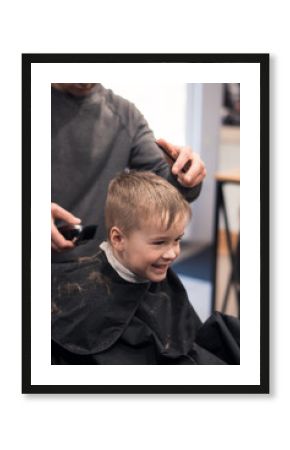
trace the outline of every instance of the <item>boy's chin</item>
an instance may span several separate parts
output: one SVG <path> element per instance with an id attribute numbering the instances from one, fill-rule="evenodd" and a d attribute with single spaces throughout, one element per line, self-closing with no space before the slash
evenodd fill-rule
<path id="1" fill-rule="evenodd" d="M 149 281 L 154 282 L 159 282 L 164 280 L 165 279 L 166 279 L 167 274 L 167 270 L 165 273 L 161 274 L 153 274 L 149 276 L 151 277 L 148 277 Z"/>

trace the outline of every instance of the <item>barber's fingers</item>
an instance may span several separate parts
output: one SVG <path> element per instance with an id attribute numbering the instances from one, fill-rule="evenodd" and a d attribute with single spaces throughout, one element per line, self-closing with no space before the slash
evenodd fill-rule
<path id="1" fill-rule="evenodd" d="M 194 155 L 190 147 L 180 147 L 175 149 L 177 150 L 175 151 L 179 152 L 176 160 L 173 166 L 172 167 L 172 174 L 177 175 L 181 172 L 188 172 L 191 168 L 193 163 L 193 159 Z"/>
<path id="2" fill-rule="evenodd" d="M 178 180 L 183 186 L 188 187 L 193 187 L 199 185 L 204 179 L 206 175 L 206 169 L 203 170 L 203 171 L 196 176 L 195 177 L 193 181 L 191 177 L 191 176 L 187 174 L 183 174 L 183 173 L 179 176 L 177 178 Z"/>
<path id="3" fill-rule="evenodd" d="M 169 156 L 172 160 L 169 159 L 169 165 L 173 166 L 172 165 L 177 158 L 178 158 L 179 152 L 180 147 L 170 143 L 164 139 L 162 138 L 160 138 L 156 140 L 156 142 L 160 148 L 161 147 L 165 152 L 165 154 L 169 155 Z"/>
<path id="4" fill-rule="evenodd" d="M 185 186 L 189 187 L 193 187 L 197 185 L 201 182 L 202 182 L 206 175 L 206 170 L 205 166 L 203 162 L 197 154 L 193 154 L 192 160 L 190 162 L 190 166 L 184 174 L 183 171 L 178 172 L 177 176 L 179 180 Z"/>
<path id="5" fill-rule="evenodd" d="M 62 220 L 67 223 L 75 224 L 79 224 L 81 221 L 82 220 L 76 217 L 71 213 L 55 203 L 51 203 L 51 213 L 52 219 L 58 219 Z"/>
<path id="6" fill-rule="evenodd" d="M 52 249 L 59 252 L 64 250 L 68 250 L 74 248 L 74 244 L 71 240 L 66 240 L 63 236 L 58 230 L 54 222 L 56 218 L 70 224 L 78 224 L 82 221 L 71 213 L 55 203 L 51 203 L 51 245 Z"/>
<path id="7" fill-rule="evenodd" d="M 51 246 L 53 250 L 60 252 L 64 250 L 68 250 L 74 248 L 74 244 L 71 240 L 66 240 L 63 235 L 59 232 L 52 220 L 51 229 Z"/>

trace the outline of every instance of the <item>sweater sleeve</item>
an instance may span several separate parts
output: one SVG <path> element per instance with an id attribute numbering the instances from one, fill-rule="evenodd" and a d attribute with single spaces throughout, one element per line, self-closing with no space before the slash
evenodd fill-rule
<path id="1" fill-rule="evenodd" d="M 152 171 L 166 179 L 179 190 L 188 202 L 192 202 L 199 196 L 201 189 L 201 184 L 191 188 L 184 187 L 178 182 L 176 177 L 171 173 L 171 169 L 165 159 L 162 152 L 156 143 L 153 133 L 150 129 L 146 120 L 133 104 L 131 105 L 130 118 L 129 122 L 132 135 L 132 145 L 129 168 L 139 170 Z"/>

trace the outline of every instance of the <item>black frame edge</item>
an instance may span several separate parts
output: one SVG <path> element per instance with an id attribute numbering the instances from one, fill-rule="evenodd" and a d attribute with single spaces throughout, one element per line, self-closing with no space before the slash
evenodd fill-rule
<path id="1" fill-rule="evenodd" d="M 31 389 L 31 67 L 29 59 L 26 55 L 22 55 L 22 393 L 26 392 Z"/>
<path id="2" fill-rule="evenodd" d="M 64 53 L 28 53 L 23 55 L 27 62 L 34 63 L 113 63 L 126 63 L 130 62 L 139 63 L 169 63 L 233 63 L 258 63 L 264 59 L 267 54 L 249 53 L 172 53 L 115 53 Z"/>
<path id="3" fill-rule="evenodd" d="M 269 281 L 269 243 L 270 229 L 269 210 L 270 188 L 269 165 L 270 152 L 269 147 L 269 123 L 270 109 L 269 100 L 270 78 L 269 68 L 270 62 L 270 54 L 261 55 L 260 70 L 260 203 L 260 263 L 261 267 L 260 280 L 260 356 L 261 384 L 268 393 L 269 392 L 270 384 L 269 370 L 270 370 L 269 324 L 270 320 L 269 309 L 270 308 L 269 301 L 270 286 Z"/>
<path id="4" fill-rule="evenodd" d="M 178 394 L 259 394 L 266 394 L 269 392 L 263 386 L 257 385 L 172 385 L 129 385 L 63 385 L 35 385 L 28 387 L 23 393 L 32 394 Z"/>

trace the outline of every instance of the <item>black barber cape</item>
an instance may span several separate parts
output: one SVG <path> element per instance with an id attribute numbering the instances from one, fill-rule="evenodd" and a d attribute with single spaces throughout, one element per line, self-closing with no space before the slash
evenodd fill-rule
<path id="1" fill-rule="evenodd" d="M 203 325 L 190 303 L 183 285 L 171 269 L 168 270 L 166 279 L 158 283 L 130 283 L 121 278 L 108 262 L 104 252 L 100 251 L 97 255 L 75 262 L 56 263 L 52 265 L 52 364 L 239 364 L 239 320 L 215 312 Z"/>

